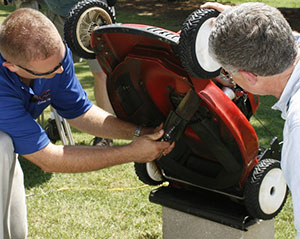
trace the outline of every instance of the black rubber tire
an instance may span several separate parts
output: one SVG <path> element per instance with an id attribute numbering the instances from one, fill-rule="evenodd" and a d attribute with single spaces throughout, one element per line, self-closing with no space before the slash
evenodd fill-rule
<path id="1" fill-rule="evenodd" d="M 196 53 L 196 49 L 195 44 L 196 46 L 197 35 L 200 28 L 204 22 L 210 18 L 216 17 L 220 14 L 218 11 L 211 9 L 198 9 L 188 16 L 183 24 L 180 35 L 179 44 L 180 58 L 183 66 L 189 74 L 195 77 L 200 78 L 207 79 L 215 77 L 219 75 L 222 67 L 216 70 L 211 72 L 204 69 L 198 61 Z"/>
<path id="2" fill-rule="evenodd" d="M 272 194 L 279 192 L 279 201 L 275 203 L 279 204 L 273 212 L 267 213 L 263 211 L 261 202 L 259 201 L 259 197 L 260 189 L 262 185 L 264 179 L 267 174 L 274 170 L 280 169 L 280 161 L 272 159 L 263 159 L 255 166 L 250 175 L 246 184 L 245 189 L 245 206 L 248 212 L 252 217 L 265 220 L 268 220 L 273 218 L 280 212 L 286 201 L 288 193 L 288 188 L 284 180 L 282 183 L 284 182 L 285 188 L 281 185 L 276 188 L 276 185 L 271 187 L 270 190 L 265 190 L 272 198 L 277 197 L 278 199 L 278 194 L 273 197 Z M 281 192 L 277 188 L 286 189 Z M 267 203 L 272 203 L 272 201 L 268 199 Z"/>
<path id="3" fill-rule="evenodd" d="M 85 0 L 77 3 L 70 11 L 66 19 L 64 26 L 64 37 L 68 45 L 73 53 L 80 57 L 87 59 L 94 59 L 96 56 L 92 49 L 90 45 L 90 36 L 94 28 L 98 26 L 115 23 L 115 17 L 111 8 L 104 2 L 100 0 Z M 95 13 L 96 19 L 86 18 L 89 12 Z M 86 25 L 82 24 L 82 18 L 85 18 L 85 24 Z"/>
<path id="4" fill-rule="evenodd" d="M 164 182 L 163 180 L 159 181 L 153 180 L 149 175 L 147 171 L 146 164 L 147 163 L 134 163 L 134 166 L 137 177 L 138 175 L 139 180 L 148 185 L 152 185 L 154 186 L 159 185 Z"/>

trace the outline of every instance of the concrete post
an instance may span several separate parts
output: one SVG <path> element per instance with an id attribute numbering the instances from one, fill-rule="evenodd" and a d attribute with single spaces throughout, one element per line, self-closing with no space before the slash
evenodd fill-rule
<path id="1" fill-rule="evenodd" d="M 256 219 L 250 216 L 242 203 L 238 203 L 226 196 L 204 190 L 195 189 L 194 191 L 181 189 L 170 187 L 162 187 L 152 191 L 149 196 L 149 201 L 162 205 L 163 233 L 163 239 L 274 239 L 274 219 L 265 221 Z"/>
<path id="2" fill-rule="evenodd" d="M 258 221 L 254 224 L 250 226 L 245 230 L 238 229 L 219 223 L 199 217 L 176 210 L 162 206 L 163 224 L 163 239 L 263 239 L 274 239 L 274 220 L 262 221 Z"/>

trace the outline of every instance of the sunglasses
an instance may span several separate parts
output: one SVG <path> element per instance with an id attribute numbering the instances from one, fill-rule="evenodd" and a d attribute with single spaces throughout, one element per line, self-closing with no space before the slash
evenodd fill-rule
<path id="1" fill-rule="evenodd" d="M 16 65 L 19 67 L 29 73 L 35 76 L 42 76 L 49 75 L 53 73 L 59 69 L 63 64 L 67 56 L 67 51 L 68 53 L 66 43 L 64 43 L 65 47 L 65 54 L 63 58 L 55 68 L 54 66 L 54 69 L 48 72 L 44 73 L 36 73 L 26 68 L 19 65 Z"/>

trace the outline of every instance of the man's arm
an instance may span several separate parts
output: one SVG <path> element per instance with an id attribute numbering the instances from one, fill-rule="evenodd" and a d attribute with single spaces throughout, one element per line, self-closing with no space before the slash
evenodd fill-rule
<path id="1" fill-rule="evenodd" d="M 68 120 L 68 121 L 72 126 L 81 131 L 88 133 L 92 135 L 101 137 L 105 138 L 120 139 L 132 139 L 136 129 L 136 125 L 121 120 L 117 118 L 109 113 L 94 105 L 87 111 L 87 112 L 76 118 Z"/>
<path id="2" fill-rule="evenodd" d="M 133 140 L 130 144 L 124 146 L 106 147 L 106 148 L 87 146 L 71 146 L 55 145 L 50 143 L 42 149 L 32 154 L 22 155 L 26 158 L 47 172 L 68 172 L 68 173 L 92 171 L 120 164 L 131 162 L 147 162 L 152 161 L 163 154 L 167 154 L 173 149 L 174 145 L 170 145 L 168 142 L 156 141 L 163 136 L 163 129 L 153 134 L 141 136 Z"/>

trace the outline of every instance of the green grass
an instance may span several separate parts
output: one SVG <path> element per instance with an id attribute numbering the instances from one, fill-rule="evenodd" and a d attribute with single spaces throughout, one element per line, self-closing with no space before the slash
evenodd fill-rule
<path id="1" fill-rule="evenodd" d="M 227 2 L 234 4 L 238 4 L 248 2 L 262 2 L 272 6 L 278 7 L 291 8 L 300 8 L 300 4 L 299 0 L 284 0 L 286 1 L 278 0 L 249 0 L 251 1 L 243 0 L 229 0 L 231 1 L 225 0 L 217 0 L 217 2 L 224 3 L 229 3 Z"/>
<path id="2" fill-rule="evenodd" d="M 184 20 L 187 16 L 185 15 L 181 15 L 177 17 L 183 21 L 174 21 L 174 19 L 168 19 L 157 17 L 146 16 L 134 14 L 124 11 L 118 11 L 116 14 L 117 22 L 124 23 L 149 24 L 147 25 L 155 26 L 167 29 L 175 32 L 179 31 L 182 24 Z"/>
<path id="3" fill-rule="evenodd" d="M 98 172 L 75 174 L 47 174 L 46 177 L 42 171 L 41 173 L 43 181 L 33 187 L 27 187 L 27 194 L 32 195 L 27 197 L 29 228 L 29 238 L 129 238 L 159 238 L 161 231 L 160 206 L 151 204 L 147 200 L 151 187 L 146 187 L 138 181 L 132 171 L 132 164 L 128 164 L 102 170 Z M 31 181 L 31 176 L 26 176 L 27 181 Z M 27 175 L 30 171 L 30 166 L 29 171 L 25 171 Z M 37 181 L 36 176 L 32 180 Z"/>
<path id="4" fill-rule="evenodd" d="M 132 163 L 113 167 L 90 173 L 68 174 L 45 173 L 37 167 L 26 160 L 21 158 L 21 163 L 24 171 L 28 213 L 29 239 L 75 238 L 92 239 L 106 238 L 121 239 L 158 239 L 162 238 L 161 206 L 148 202 L 148 195 L 155 187 L 146 186 L 138 180 L 135 174 Z M 256 115 L 257 119 L 252 118 L 251 122 L 258 134 L 261 143 L 265 148 L 275 134 L 282 140 L 282 133 L 283 121 L 280 117 L 280 113 L 269 109 L 277 99 L 269 97 L 260 97 L 261 105 Z M 297 237 L 293 224 L 292 204 L 290 196 L 284 208 L 275 220 L 276 234 L 275 239 L 291 239 Z M 160 19 L 128 13 L 119 9 L 117 17 L 119 22 L 143 23 L 177 31 L 182 24 L 181 19 L 177 21 L 160 18 Z M 92 101 L 94 101 L 93 88 L 93 78 L 85 61 L 75 65 L 77 75 Z M 73 135 L 77 144 L 89 144 L 93 137 L 73 129 Z M 5 8 L 0 5 L 0 21 L 2 21 L 13 8 Z M 296 1 L 282 1 L 277 0 L 272 3 L 293 7 L 292 3 L 299 5 Z M 123 143 L 121 140 L 115 143 Z"/>

